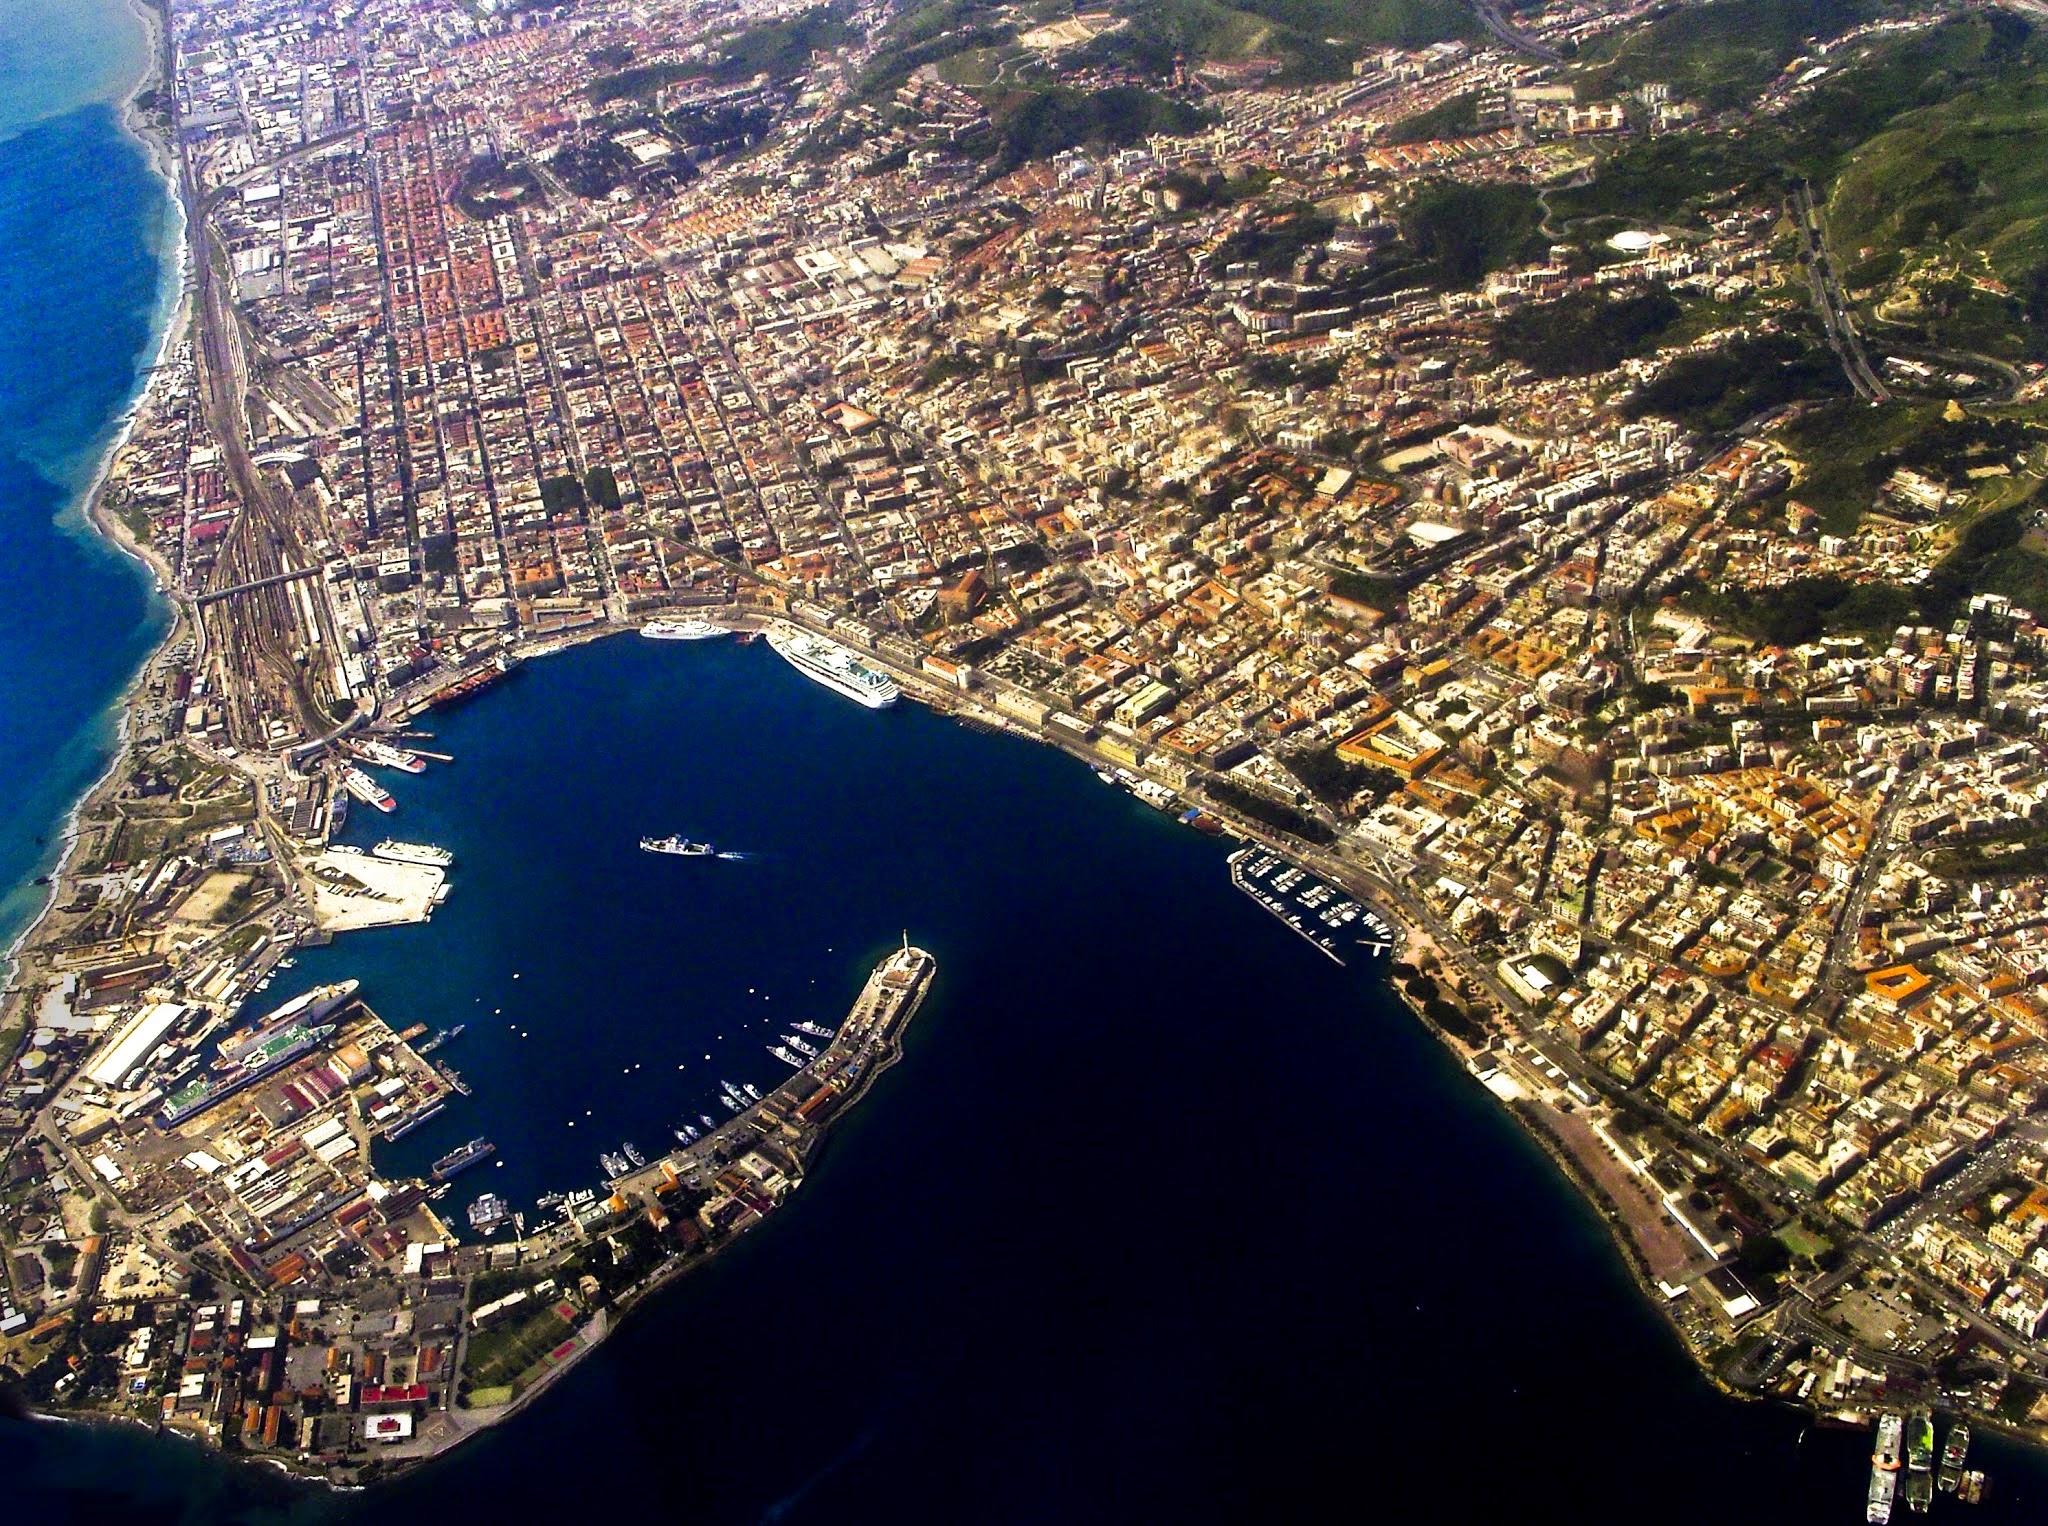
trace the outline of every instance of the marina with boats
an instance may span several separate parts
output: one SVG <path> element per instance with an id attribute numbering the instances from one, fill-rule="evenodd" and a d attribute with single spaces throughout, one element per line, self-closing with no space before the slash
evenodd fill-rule
<path id="1" fill-rule="evenodd" d="M 1303 868 L 1266 849 L 1246 845 L 1228 857 L 1232 883 L 1288 927 L 1340 965 L 1361 949 L 1371 957 L 1382 957 L 1396 945 L 1396 935 L 1391 925 L 1379 914 Z"/>
<path id="2" fill-rule="evenodd" d="M 861 1093 L 896 1055 L 903 1027 L 922 1003 L 937 965 L 929 954 L 905 942 L 873 971 L 843 1023 L 836 1030 L 808 1020 L 791 1023 L 778 1048 L 792 1074 L 765 1089 L 750 1081 L 720 1080 L 718 1098 L 730 1116 L 721 1124 L 707 1112 L 673 1126 L 674 1151 L 651 1159 L 631 1141 L 599 1152 L 598 1162 L 605 1193 L 550 1191 L 535 1201 L 535 1232 L 568 1231 L 601 1218 L 623 1194 L 689 1179 L 777 1138 L 788 1148 L 793 1133 L 797 1165 L 826 1120 Z M 793 1186 L 796 1174 L 783 1173 Z"/>

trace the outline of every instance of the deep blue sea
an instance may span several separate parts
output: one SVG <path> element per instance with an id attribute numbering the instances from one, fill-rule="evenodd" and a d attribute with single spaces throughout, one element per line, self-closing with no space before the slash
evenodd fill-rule
<path id="1" fill-rule="evenodd" d="M 618 1335 L 519 1418 L 405 1481 L 338 1497 L 135 1432 L 0 1425 L 0 1476 L 37 1521 L 572 1519 L 591 1510 L 680 1522 L 1449 1521 L 1706 1522 L 1859 1520 L 1869 1437 L 1812 1429 L 1790 1411 L 1733 1403 L 1707 1388 L 1631 1283 L 1598 1222 L 1500 1109 L 1387 994 L 1373 966 L 1338 968 L 1229 886 L 1222 850 L 1043 747 L 966 730 L 911 705 L 870 713 L 798 677 L 762 645 L 654 643 L 625 636 L 536 662 L 490 695 L 429 723 L 455 764 L 389 780 L 400 812 L 351 822 L 352 838 L 425 837 L 455 851 L 453 896 L 430 926 L 349 935 L 302 956 L 261 1001 L 348 973 L 391 1021 L 470 1025 L 445 1051 L 477 1095 L 378 1158 L 403 1171 L 479 1132 L 501 1144 L 505 1163 L 459 1179 L 518 1199 L 596 1181 L 596 1151 L 630 1137 L 652 1152 L 676 1118 L 708 1109 L 719 1078 L 767 1084 L 782 1072 L 761 1047 L 790 1018 L 835 1022 L 874 960 L 907 932 L 939 958 L 941 975 L 897 1066 L 841 1125 L 803 1191 L 770 1223 L 630 1317 Z M 2048 1484 L 2039 1465 L 1987 1440 L 1977 1454 L 2001 1490 L 1981 1520 L 2039 1519 Z M 701 835 L 745 860 L 681 860 L 638 853 L 638 836 Z"/>
<path id="2" fill-rule="evenodd" d="M 163 614 L 144 571 L 93 533 L 82 518 L 81 501 L 156 343 L 179 223 L 164 184 L 151 173 L 142 147 L 121 130 L 113 105 L 142 67 L 142 28 L 115 0 L 0 0 L 0 951 L 4 949 L 43 900 L 30 881 L 56 858 L 64 813 L 105 765 L 113 739 L 108 706 L 161 633 Z"/>

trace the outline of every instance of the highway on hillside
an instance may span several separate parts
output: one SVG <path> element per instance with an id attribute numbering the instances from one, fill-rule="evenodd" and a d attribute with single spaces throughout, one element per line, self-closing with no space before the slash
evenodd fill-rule
<path id="1" fill-rule="evenodd" d="M 1865 399 L 1877 402 L 1890 401 L 1891 393 L 1869 362 L 1848 306 L 1836 280 L 1823 229 L 1809 185 L 1803 185 L 1795 195 L 1811 287 L 1830 342 L 1853 388 Z"/>

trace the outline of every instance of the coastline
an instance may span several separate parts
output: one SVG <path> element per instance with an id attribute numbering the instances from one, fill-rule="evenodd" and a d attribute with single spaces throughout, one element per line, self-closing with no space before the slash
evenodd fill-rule
<path id="1" fill-rule="evenodd" d="M 123 0 L 145 33 L 146 51 L 143 69 L 114 105 L 123 135 L 132 140 L 165 190 L 165 245 L 157 251 L 160 270 L 150 338 L 136 358 L 135 378 L 129 392 L 104 425 L 91 477 L 60 513 L 150 577 L 153 601 L 164 613 L 162 632 L 103 710 L 98 725 L 111 728 L 105 764 L 52 826 L 56 850 L 33 867 L 49 881 L 39 902 L 0 952 L 0 964 L 6 967 L 0 995 L 12 993 L 21 972 L 21 961 L 58 902 L 77 845 L 80 817 L 113 781 L 130 747 L 135 697 L 152 666 L 185 630 L 190 613 L 176 593 L 175 569 L 107 509 L 106 490 L 117 463 L 132 439 L 139 419 L 157 389 L 157 376 L 191 322 L 192 209 L 185 207 L 170 142 L 144 119 L 137 103 L 144 94 L 168 85 L 167 36 L 162 12 L 145 0 Z"/>

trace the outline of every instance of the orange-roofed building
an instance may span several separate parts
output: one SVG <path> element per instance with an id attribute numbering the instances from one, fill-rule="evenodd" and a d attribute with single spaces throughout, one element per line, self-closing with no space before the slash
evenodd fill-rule
<path id="1" fill-rule="evenodd" d="M 1873 971 L 1866 975 L 1866 989 L 1873 995 L 1885 1000 L 1896 1009 L 1903 1010 L 1926 998 L 1934 988 L 1934 979 L 1908 962 Z"/>

